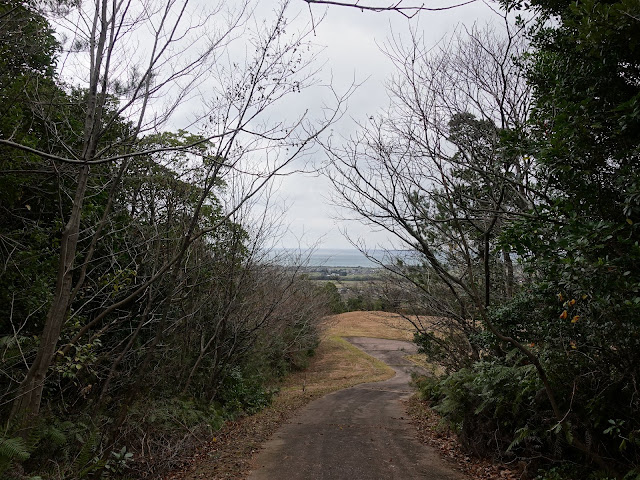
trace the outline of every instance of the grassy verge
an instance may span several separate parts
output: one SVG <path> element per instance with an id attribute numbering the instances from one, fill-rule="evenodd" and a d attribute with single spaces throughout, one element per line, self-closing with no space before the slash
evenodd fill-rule
<path id="1" fill-rule="evenodd" d="M 418 366 L 426 370 L 431 375 L 436 376 L 441 376 L 444 372 L 444 368 L 436 363 L 428 361 L 427 357 L 423 354 L 414 354 L 412 355 L 406 355 L 405 358 L 413 363 Z"/>
<path id="2" fill-rule="evenodd" d="M 384 363 L 368 355 L 339 336 L 332 335 L 325 338 L 318 347 L 316 357 L 307 370 L 290 375 L 283 384 L 279 397 L 301 393 L 317 394 L 321 395 L 361 383 L 372 382 L 385 380 L 393 376 L 394 371 Z"/>

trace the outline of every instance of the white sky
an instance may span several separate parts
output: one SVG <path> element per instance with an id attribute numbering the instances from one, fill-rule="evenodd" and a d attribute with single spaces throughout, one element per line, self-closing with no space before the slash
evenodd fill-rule
<path id="1" fill-rule="evenodd" d="M 333 130 L 347 137 L 356 127 L 355 123 L 366 119 L 386 106 L 388 99 L 383 83 L 393 72 L 392 64 L 380 50 L 379 45 L 383 45 L 391 34 L 404 36 L 411 25 L 424 35 L 426 41 L 435 43 L 461 23 L 469 25 L 476 21 L 483 23 L 495 16 L 487 4 L 477 2 L 470 5 L 443 12 L 423 12 L 416 18 L 409 20 L 396 13 L 384 13 L 362 12 L 356 9 L 341 7 L 313 7 L 314 18 L 321 17 L 326 11 L 326 17 L 316 29 L 315 43 L 325 47 L 321 57 L 326 63 L 322 70 L 323 80 L 332 83 L 339 90 L 345 90 L 354 81 L 364 83 L 349 100 L 348 113 Z M 331 186 L 326 178 L 297 174 L 283 179 L 278 192 L 279 197 L 288 207 L 283 219 L 289 230 L 281 242 L 284 247 L 304 247 L 315 245 L 324 248 L 348 248 L 352 246 L 341 232 L 346 232 L 354 240 L 365 239 L 368 247 L 390 246 L 388 236 L 381 232 L 376 232 L 356 221 L 335 221 L 340 215 L 329 202 Z M 309 13 L 305 3 L 300 11 L 301 18 L 308 21 Z M 323 162 L 322 153 L 318 152 L 317 162 Z"/>

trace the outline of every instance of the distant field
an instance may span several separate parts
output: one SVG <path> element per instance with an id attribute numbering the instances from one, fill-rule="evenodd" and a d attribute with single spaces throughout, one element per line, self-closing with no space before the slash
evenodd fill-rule
<path id="1" fill-rule="evenodd" d="M 329 282 L 333 283 L 339 289 L 362 289 L 376 283 L 376 279 L 354 279 L 342 278 L 338 280 L 337 279 L 319 280 L 311 280 L 313 283 L 321 286 L 326 283 Z"/>
<path id="2" fill-rule="evenodd" d="M 351 285 L 355 282 L 374 282 L 382 280 L 379 276 L 359 275 L 350 275 L 337 277 L 333 276 L 330 276 L 319 274 L 309 276 L 310 281 L 315 282 L 323 283 L 330 282 L 334 283 L 338 286 L 343 283 L 347 283 Z"/>
<path id="3" fill-rule="evenodd" d="M 378 269 L 354 268 L 322 268 L 316 269 L 308 268 L 307 273 L 310 280 L 315 281 L 323 281 L 321 282 L 331 281 L 335 283 L 343 282 L 362 281 L 373 281 L 381 279 L 384 272 L 384 270 Z"/>
<path id="4" fill-rule="evenodd" d="M 369 337 L 391 339 L 412 341 L 414 330 L 412 325 L 406 320 L 397 314 L 386 312 L 371 312 L 355 311 L 332 316 L 327 319 L 327 334 L 333 336 L 340 336 L 344 337 L 353 336 Z"/>

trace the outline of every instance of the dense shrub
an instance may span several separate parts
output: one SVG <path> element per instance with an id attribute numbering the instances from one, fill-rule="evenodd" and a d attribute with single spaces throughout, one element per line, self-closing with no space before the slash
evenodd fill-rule
<path id="1" fill-rule="evenodd" d="M 552 415 L 545 405 L 545 399 L 541 384 L 533 367 L 529 365 L 512 366 L 495 361 L 475 363 L 472 368 L 464 368 L 442 379 L 426 378 L 417 383 L 423 397 L 432 401 L 435 409 L 458 434 L 465 448 L 479 456 L 522 457 L 534 458 L 540 455 L 541 443 L 555 441 L 554 435 L 549 436 L 547 432 L 553 425 Z"/>

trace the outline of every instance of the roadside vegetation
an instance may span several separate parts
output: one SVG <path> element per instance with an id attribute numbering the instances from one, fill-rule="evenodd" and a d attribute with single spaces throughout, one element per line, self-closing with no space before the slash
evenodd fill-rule
<path id="1" fill-rule="evenodd" d="M 313 139 L 331 120 L 314 126 L 303 117 L 273 120 L 271 110 L 310 83 L 307 33 L 290 31 L 283 4 L 274 10 L 271 20 L 253 23 L 248 2 L 228 2 L 189 10 L 186 2 L 34 1 L 6 1 L 0 4 L 0 419 L 0 478 L 67 479 L 130 477 L 155 478 L 232 418 L 259 411 L 272 400 L 272 385 L 289 372 L 304 368 L 319 342 L 319 325 L 327 311 L 324 296 L 296 269 L 286 269 L 269 260 L 266 247 L 273 234 L 270 214 L 258 206 L 268 204 L 268 181 L 306 152 Z M 236 42 L 252 44 L 245 59 L 232 52 Z M 182 123 L 197 134 L 180 129 Z"/>
<path id="2" fill-rule="evenodd" d="M 420 381 L 421 394 L 456 432 L 469 453 L 519 465 L 524 475 L 541 479 L 640 478 L 640 219 L 640 55 L 639 2 L 559 1 L 536 0 L 526 3 L 505 1 L 493 24 L 461 28 L 435 46 L 425 42 L 417 31 L 408 42 L 392 39 L 385 50 L 398 69 L 387 86 L 391 100 L 389 110 L 371 119 L 339 147 L 334 139 L 325 149 L 333 162 L 327 172 L 335 187 L 335 202 L 378 229 L 386 229 L 398 242 L 394 247 L 412 249 L 422 258 L 422 265 L 386 265 L 396 280 L 388 284 L 389 303 L 401 297 L 404 317 L 418 329 L 416 340 L 423 354 L 442 367 L 442 374 Z"/>
<path id="3" fill-rule="evenodd" d="M 382 362 L 368 355 L 342 338 L 344 336 L 357 336 L 362 332 L 358 329 L 361 324 L 368 325 L 367 334 L 378 338 L 407 339 L 402 329 L 406 329 L 406 323 L 399 318 L 390 324 L 388 317 L 381 316 L 376 312 L 353 312 L 329 317 L 323 328 L 320 342 L 307 369 L 293 372 L 278 383 L 278 391 L 269 407 L 254 415 L 243 417 L 222 427 L 215 435 L 214 439 L 204 444 L 194 457 L 186 458 L 181 466 L 167 475 L 166 480 L 194 480 L 200 478 L 214 478 L 234 480 L 245 478 L 251 467 L 253 459 L 265 441 L 300 408 L 313 400 L 331 392 L 363 383 L 386 380 L 394 375 L 394 371 Z"/>

